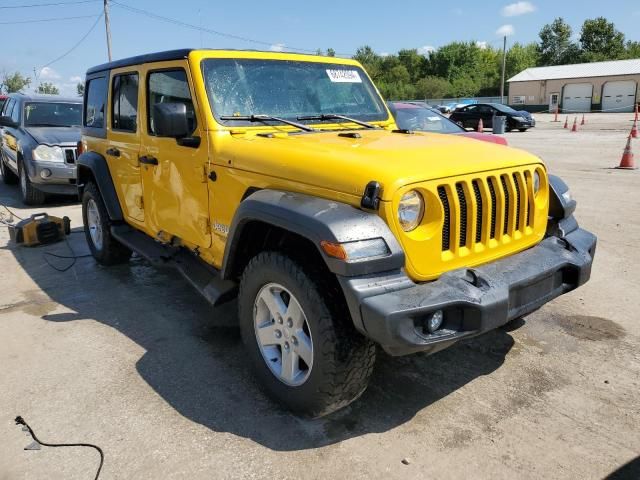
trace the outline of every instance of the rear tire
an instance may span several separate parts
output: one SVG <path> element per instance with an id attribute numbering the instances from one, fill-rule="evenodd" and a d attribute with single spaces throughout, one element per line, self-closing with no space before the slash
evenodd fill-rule
<path id="1" fill-rule="evenodd" d="M 94 258 L 102 265 L 113 265 L 127 262 L 132 255 L 132 251 L 114 238 L 111 234 L 111 227 L 112 223 L 105 206 L 101 195 L 97 187 L 94 183 L 90 182 L 85 186 L 82 198 L 82 213 L 85 235 L 88 245 Z"/>
<path id="2" fill-rule="evenodd" d="M 521 132 L 526 132 L 527 130 L 527 128 L 519 128 L 518 130 Z"/>
<path id="3" fill-rule="evenodd" d="M 239 294 L 239 319 L 242 337 L 250 361 L 258 379 L 268 394 L 294 412 L 314 417 L 326 415 L 351 403 L 365 391 L 375 362 L 375 345 L 356 331 L 342 301 L 336 301 L 334 295 L 342 295 L 323 280 L 323 272 L 313 272 L 282 253 L 271 251 L 261 253 L 250 260 L 242 275 Z"/>
<path id="4" fill-rule="evenodd" d="M 18 183 L 18 177 L 8 166 L 5 162 L 4 158 L 4 154 L 0 153 L 0 172 L 2 175 L 3 183 L 9 185 L 14 185 Z"/>
<path id="5" fill-rule="evenodd" d="M 43 204 L 46 198 L 45 193 L 35 188 L 29 178 L 22 160 L 18 160 L 18 165 L 21 196 L 24 204 L 32 206 Z"/>

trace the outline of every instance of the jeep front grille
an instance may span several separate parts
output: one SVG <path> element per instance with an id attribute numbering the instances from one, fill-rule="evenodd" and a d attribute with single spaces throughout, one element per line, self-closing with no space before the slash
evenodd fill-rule
<path id="1" fill-rule="evenodd" d="M 471 180 L 455 181 L 437 186 L 437 191 L 443 210 L 442 243 L 442 251 L 458 254 L 460 249 L 466 248 L 472 250 L 480 245 L 486 247 L 499 242 L 514 241 L 532 234 L 532 222 L 533 197 L 531 173 L 527 170 L 501 174 L 491 174 Z"/>
<path id="2" fill-rule="evenodd" d="M 65 160 L 66 164 L 74 164 L 76 163 L 77 153 L 77 149 L 75 148 L 64 148 Z"/>

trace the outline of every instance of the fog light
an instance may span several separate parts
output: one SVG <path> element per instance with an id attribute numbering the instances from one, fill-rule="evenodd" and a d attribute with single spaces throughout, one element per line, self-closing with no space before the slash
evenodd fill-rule
<path id="1" fill-rule="evenodd" d="M 439 329 L 442 325 L 443 321 L 443 313 L 440 309 L 430 315 L 425 323 L 426 328 L 429 333 L 433 333 Z"/>
<path id="2" fill-rule="evenodd" d="M 51 176 L 52 174 L 52 173 L 49 169 L 45 168 L 41 170 L 40 174 L 41 178 L 45 179 Z"/>

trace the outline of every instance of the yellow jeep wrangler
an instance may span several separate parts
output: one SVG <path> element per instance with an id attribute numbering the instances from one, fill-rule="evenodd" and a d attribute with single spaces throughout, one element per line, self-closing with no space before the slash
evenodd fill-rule
<path id="1" fill-rule="evenodd" d="M 177 50 L 123 59 L 89 69 L 86 76 L 81 151 L 78 161 L 78 182 L 87 242 L 96 260 L 105 265 L 126 262 L 134 251 L 154 264 L 174 266 L 214 306 L 237 298 L 239 323 L 250 362 L 268 393 L 295 411 L 318 417 L 345 406 L 362 394 L 371 374 L 378 344 L 392 356 L 420 352 L 432 353 L 502 325 L 587 282 L 597 239 L 579 226 L 573 216 L 575 205 L 564 182 L 548 174 L 540 159 L 523 151 L 455 136 L 398 130 L 381 96 L 360 64 L 354 60 L 271 52 L 214 50 Z"/>

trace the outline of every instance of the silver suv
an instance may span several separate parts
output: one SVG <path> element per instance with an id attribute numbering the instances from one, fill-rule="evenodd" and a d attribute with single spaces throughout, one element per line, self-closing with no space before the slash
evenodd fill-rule
<path id="1" fill-rule="evenodd" d="M 0 169 L 5 184 L 20 183 L 23 203 L 30 205 L 42 204 L 48 194 L 77 195 L 76 174 L 77 145 L 81 137 L 80 126 L 82 122 L 82 99 L 53 96 L 28 96 L 21 94 L 11 94 L 3 106 L 0 118 L 2 143 L 0 151 Z"/>

